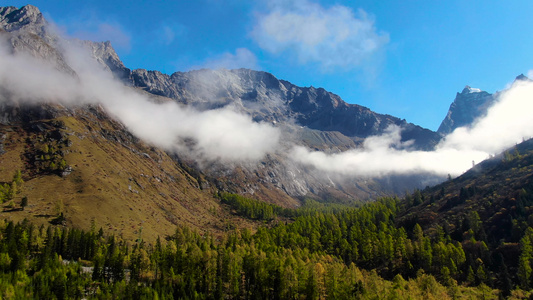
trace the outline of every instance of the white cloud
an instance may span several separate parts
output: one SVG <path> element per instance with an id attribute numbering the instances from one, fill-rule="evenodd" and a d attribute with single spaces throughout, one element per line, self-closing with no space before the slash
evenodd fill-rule
<path id="1" fill-rule="evenodd" d="M 383 135 L 370 137 L 365 140 L 363 148 L 334 154 L 328 154 L 316 151 L 312 152 L 303 147 L 294 147 L 290 157 L 301 163 L 311 165 L 323 171 L 351 176 L 367 176 L 371 177 L 395 174 L 428 173 L 434 173 L 438 175 L 452 174 L 456 175 L 472 165 L 472 159 L 488 158 L 486 153 L 474 151 L 460 151 L 446 147 L 432 152 L 402 150 L 404 145 L 400 142 L 400 127 L 392 126 Z"/>
<path id="2" fill-rule="evenodd" d="M 260 69 L 257 62 L 257 57 L 251 51 L 246 48 L 237 48 L 234 54 L 232 53 L 226 52 L 208 59 L 201 65 L 192 67 L 191 69 L 198 69 L 202 68 L 215 69 L 233 69 L 244 68 L 256 70 Z"/>
<path id="3" fill-rule="evenodd" d="M 110 41 L 118 48 L 129 51 L 131 48 L 131 38 L 122 28 L 119 24 L 103 22 L 103 23 L 94 24 L 89 28 L 80 30 L 72 33 L 73 36 L 83 40 L 100 41 Z"/>
<path id="4" fill-rule="evenodd" d="M 52 27 L 55 27 L 56 31 L 60 32 L 69 36 L 83 40 L 87 40 L 100 42 L 107 41 L 111 41 L 115 48 L 127 51 L 131 51 L 131 35 L 124 29 L 122 25 L 114 20 L 102 18 L 94 12 L 88 11 L 83 14 L 57 22 L 52 21 Z M 47 18 L 48 20 L 52 20 L 51 18 Z"/>
<path id="5" fill-rule="evenodd" d="M 178 23 L 171 21 L 166 21 L 159 26 L 150 36 L 148 42 L 153 42 L 153 37 L 155 36 L 158 42 L 162 44 L 167 46 L 173 44 L 176 40 L 178 38 L 186 34 L 186 28 L 182 25 Z"/>
<path id="6" fill-rule="evenodd" d="M 137 137 L 171 151 L 188 151 L 201 161 L 206 160 L 220 160 L 224 162 L 258 161 L 268 152 L 276 151 L 281 133 L 269 124 L 253 122 L 249 116 L 240 114 L 228 108 L 205 111 L 199 111 L 181 106 L 174 102 L 156 104 L 134 90 L 113 79 L 111 74 L 103 71 L 84 49 L 73 48 L 66 45 L 66 56 L 70 65 L 77 72 L 78 78 L 60 72 L 44 62 L 25 54 L 11 54 L 3 40 L 0 49 L 0 86 L 7 95 L 12 95 L 11 99 L 1 98 L 0 101 L 40 102 L 44 101 L 60 103 L 66 105 L 100 104 L 113 116 L 119 120 Z"/>
<path id="7" fill-rule="evenodd" d="M 357 149 L 335 154 L 326 154 L 322 152 L 314 152 L 302 147 L 295 147 L 291 153 L 291 157 L 298 162 L 312 166 L 323 171 L 352 176 L 380 176 L 392 174 L 431 173 L 438 175 L 459 175 L 467 170 L 472 166 L 472 162 L 479 162 L 494 154 L 501 152 L 526 138 L 533 138 L 533 123 L 531 123 L 531 113 L 533 109 L 533 82 L 519 81 L 512 85 L 510 89 L 500 94 L 499 100 L 490 108 L 486 116 L 476 121 L 471 128 L 458 128 L 439 143 L 434 151 L 408 151 L 400 141 L 400 129 L 392 126 L 384 135 L 371 137 L 366 140 L 362 149 Z"/>
<path id="8" fill-rule="evenodd" d="M 358 66 L 384 46 L 389 41 L 388 34 L 379 31 L 375 28 L 374 21 L 364 10 L 360 9 L 356 12 L 345 6 L 337 5 L 327 8 L 307 0 L 298 0 L 296 1 L 275 1 L 269 5 L 269 11 L 265 14 L 258 14 L 256 23 L 251 33 L 252 37 L 260 47 L 274 54 L 289 52 L 297 57 L 300 63 L 316 63 L 324 70 L 330 70 L 337 67 L 348 69 Z"/>

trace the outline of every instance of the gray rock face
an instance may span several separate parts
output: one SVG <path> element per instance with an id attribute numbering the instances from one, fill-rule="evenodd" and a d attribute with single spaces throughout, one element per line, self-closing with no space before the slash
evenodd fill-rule
<path id="1" fill-rule="evenodd" d="M 12 7 L 0 7 L 0 31 L 11 44 L 13 52 L 30 54 L 54 65 L 57 69 L 74 75 L 76 73 L 70 67 L 64 54 L 64 48 L 72 45 L 85 48 L 92 54 L 93 58 L 105 68 L 113 73 L 115 77 L 125 82 L 131 81 L 131 72 L 121 61 L 109 41 L 103 42 L 98 42 L 74 40 L 65 40 L 59 36 L 47 22 L 37 7 L 31 5 L 27 5 L 19 9 Z"/>
<path id="2" fill-rule="evenodd" d="M 3 155 L 5 152 L 4 147 L 4 143 L 7 136 L 5 133 L 0 133 L 0 155 Z"/>
<path id="3" fill-rule="evenodd" d="M 139 69 L 132 71 L 132 85 L 153 94 L 171 98 L 179 102 L 201 110 L 205 110 L 229 106 L 252 117 L 254 121 L 272 123 L 284 132 L 283 143 L 304 145 L 313 150 L 334 153 L 357 148 L 366 137 L 382 134 L 389 125 L 396 125 L 403 128 L 402 135 L 403 140 L 415 140 L 414 146 L 419 149 L 431 149 L 440 139 L 440 135 L 395 117 L 376 113 L 365 107 L 344 102 L 340 97 L 321 88 L 307 87 L 300 87 L 279 79 L 268 73 L 245 69 L 231 70 L 198 70 L 187 72 L 179 72 L 169 75 L 160 72 Z M 258 165 L 240 166 L 238 177 L 234 172 L 221 171 L 218 166 L 204 171 L 215 179 L 215 185 L 220 189 L 235 192 L 253 194 L 264 188 L 280 190 L 293 197 L 305 197 L 313 194 L 323 198 L 355 198 L 362 199 L 375 198 L 392 192 L 401 193 L 408 189 L 421 186 L 421 178 L 412 177 L 408 179 L 398 176 L 380 180 L 364 178 L 354 178 L 346 179 L 339 176 L 330 178 L 319 172 L 295 163 L 282 154 L 271 153 Z M 247 177 L 247 183 L 236 183 L 234 179 L 242 176 Z"/>
<path id="4" fill-rule="evenodd" d="M 15 7 L 0 7 L 0 27 L 7 32 L 24 31 L 33 33 L 44 38 L 44 37 L 53 38 L 48 31 L 48 24 L 37 7 L 31 5 L 27 5 L 19 9 Z"/>
<path id="5" fill-rule="evenodd" d="M 68 73 L 74 74 L 74 72 L 68 65 L 63 54 L 58 49 L 57 45 L 59 38 L 50 28 L 48 24 L 38 9 L 35 6 L 27 5 L 19 9 L 12 7 L 4 7 L 0 8 L 0 31 L 2 38 L 6 38 L 11 46 L 12 53 L 23 53 L 32 55 L 54 65 L 56 69 L 64 71 Z"/>
<path id="6" fill-rule="evenodd" d="M 73 43 L 84 48 L 88 49 L 94 59 L 105 69 L 109 71 L 118 79 L 125 83 L 131 82 L 131 70 L 125 67 L 125 66 L 118 56 L 111 44 L 110 41 L 100 42 L 74 40 Z"/>
<path id="7" fill-rule="evenodd" d="M 458 127 L 468 126 L 472 124 L 474 120 L 486 114 L 488 108 L 494 103 L 495 99 L 493 94 L 466 86 L 461 93 L 457 93 L 456 98 L 450 106 L 449 111 L 439 127 L 438 132 L 445 135 L 450 133 Z"/>

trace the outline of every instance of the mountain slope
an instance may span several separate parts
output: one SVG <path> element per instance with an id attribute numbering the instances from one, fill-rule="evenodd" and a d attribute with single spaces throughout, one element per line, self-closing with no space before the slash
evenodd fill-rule
<path id="1" fill-rule="evenodd" d="M 406 122 L 393 116 L 377 114 L 365 107 L 344 102 L 340 97 L 321 88 L 310 87 L 306 88 L 298 87 L 284 80 L 279 80 L 269 73 L 244 69 L 232 70 L 201 70 L 186 72 L 178 72 L 168 76 L 158 71 L 132 70 L 133 85 L 151 93 L 167 97 L 202 111 L 229 107 L 252 117 L 254 121 L 271 123 L 282 130 L 282 143 L 287 149 L 294 145 L 302 145 L 314 150 L 336 153 L 359 147 L 366 137 L 383 134 L 392 124 L 402 128 L 402 141 L 413 140 L 413 147 L 430 151 L 442 137 L 434 132 Z M 370 199 L 394 193 L 403 193 L 416 187 L 423 186 L 426 179 L 414 176 L 375 178 L 328 176 L 309 167 L 296 164 L 287 157 L 288 149 L 280 153 L 271 153 L 260 165 L 240 166 L 240 170 L 251 184 L 249 188 L 238 188 L 233 184 L 232 192 L 251 194 L 262 199 L 261 193 L 256 195 L 256 190 L 276 190 L 281 191 L 293 197 L 309 197 L 327 199 Z M 220 176 L 227 173 L 216 168 L 204 171 L 219 182 L 237 182 L 241 175 L 234 174 Z M 216 185 L 225 191 L 228 185 Z"/>
<path id="2" fill-rule="evenodd" d="M 525 207 L 530 205 L 530 194 L 533 190 L 533 139 L 521 143 L 501 154 L 481 162 L 463 175 L 425 190 L 421 193 L 424 197 L 424 201 L 411 208 L 405 218 L 412 218 L 421 224 L 428 224 L 432 226 L 439 224 L 449 226 L 452 230 L 469 212 L 477 211 L 487 226 L 486 231 L 494 233 L 496 242 L 501 238 L 510 238 L 509 223 L 504 226 L 501 222 L 506 222 L 515 217 L 518 209 L 527 218 L 530 212 L 523 211 Z M 501 234 L 501 230 L 508 230 Z"/>
<path id="3" fill-rule="evenodd" d="M 0 133 L 4 153 L 0 157 L 0 182 L 9 183 L 17 170 L 22 171 L 23 185 L 18 187 L 19 192 L 10 200 L 5 203 L 2 218 L 17 220 L 27 219 L 38 224 L 48 222 L 62 212 L 66 219 L 66 225 L 84 228 L 89 228 L 92 221 L 110 231 L 132 240 L 142 234 L 149 241 L 159 235 L 171 235 L 178 223 L 217 233 L 222 232 L 228 223 L 242 224 L 247 222 L 233 216 L 213 197 L 214 191 L 210 189 L 201 190 L 203 185 L 200 177 L 195 178 L 184 169 L 168 154 L 142 142 L 127 132 L 122 125 L 110 119 L 100 107 L 81 107 L 70 109 L 57 105 L 40 105 L 31 107 L 23 106 L 13 109 L 13 113 L 24 118 L 0 126 Z M 23 197 L 27 197 L 29 206 L 23 211 L 9 209 L 13 202 L 16 208 Z M 65 160 L 65 166 L 60 167 L 60 160 Z"/>
<path id="4" fill-rule="evenodd" d="M 2 180 L 8 186 L 15 171 L 20 170 L 25 181 L 23 189 L 8 202 L 7 211 L 26 195 L 30 204 L 26 211 L 10 210 L 6 217 L 18 219 L 26 217 L 47 222 L 62 210 L 68 224 L 86 227 L 92 219 L 126 235 L 139 234 L 141 225 L 147 235 L 166 234 L 178 223 L 187 223 L 206 230 L 222 231 L 228 223 L 248 222 L 236 218 L 212 195 L 218 191 L 244 194 L 286 207 L 296 207 L 307 197 L 328 201 L 354 202 L 405 191 L 421 185 L 426 178 L 401 176 L 378 178 L 358 178 L 330 175 L 292 161 L 287 153 L 293 145 L 303 145 L 315 150 L 334 153 L 358 147 L 366 137 L 383 133 L 390 124 L 403 127 L 403 140 L 413 140 L 417 149 L 432 149 L 441 136 L 392 116 L 377 114 L 362 106 L 346 103 L 336 95 L 319 88 L 301 88 L 263 72 L 248 70 L 202 70 L 166 75 L 156 71 L 130 70 L 122 63 L 109 42 L 102 43 L 64 39 L 48 27 L 46 21 L 36 7 L 29 5 L 22 8 L 7 7 L 0 9 L 0 33 L 7 49 L 4 57 L 39 58 L 43 65 L 58 71 L 67 78 L 81 82 L 84 75 L 68 50 L 73 47 L 88 54 L 106 74 L 111 74 L 127 86 L 123 89 L 139 94 L 150 103 L 177 103 L 193 112 L 213 111 L 224 107 L 248 116 L 257 124 L 270 124 L 281 132 L 280 148 L 266 155 L 258 161 L 243 163 L 199 160 L 194 151 L 163 150 L 139 140 L 101 105 L 88 101 L 79 103 L 73 98 L 60 105 L 53 93 L 38 95 L 37 102 L 24 93 L 15 94 L 6 86 L 0 87 L 0 105 Z M 187 140 L 183 143 L 194 145 L 195 140 Z"/>
<path id="5" fill-rule="evenodd" d="M 511 280 L 519 283 L 522 288 L 529 289 L 529 275 L 523 272 L 524 262 L 529 266 L 527 248 L 531 238 L 531 229 L 533 214 L 533 138 L 521 143 L 501 154 L 482 162 L 461 176 L 420 192 L 406 198 L 405 202 L 406 208 L 396 220 L 397 224 L 411 231 L 418 223 L 431 238 L 437 240 L 445 234 L 450 236 L 453 242 L 461 243 L 465 251 L 467 260 L 472 266 L 477 267 L 482 264 L 484 269 L 500 274 L 495 278 L 490 278 L 494 284 L 508 291 L 513 287 L 507 283 Z"/>

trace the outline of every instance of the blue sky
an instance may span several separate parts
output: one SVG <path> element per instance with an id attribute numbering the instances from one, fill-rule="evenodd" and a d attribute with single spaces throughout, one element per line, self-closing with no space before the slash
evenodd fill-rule
<path id="1" fill-rule="evenodd" d="M 366 106 L 379 113 L 390 114 L 433 130 L 437 129 L 455 96 L 466 85 L 492 92 L 502 89 L 521 73 L 527 74 L 533 67 L 533 1 L 477 1 L 473 0 L 441 1 L 351 1 L 285 0 L 255 1 L 231 0 L 161 1 L 79 1 L 37 0 L 30 3 L 36 6 L 63 31 L 72 36 L 99 41 L 110 40 L 127 67 L 158 70 L 168 74 L 202 67 L 251 68 L 266 71 L 300 86 L 322 87 L 341 96 L 345 101 Z M 3 1 L 1 5 L 24 6 L 26 1 Z"/>

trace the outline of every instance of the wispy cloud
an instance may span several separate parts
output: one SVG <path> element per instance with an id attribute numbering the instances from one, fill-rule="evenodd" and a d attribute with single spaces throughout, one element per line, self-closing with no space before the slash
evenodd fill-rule
<path id="1" fill-rule="evenodd" d="M 158 42 L 162 44 L 167 46 L 173 44 L 177 39 L 185 34 L 187 30 L 183 25 L 170 21 L 166 21 L 168 22 L 163 23 L 155 30 L 153 34 L 157 39 Z"/>
<path id="2" fill-rule="evenodd" d="M 172 101 L 162 104 L 153 103 L 145 96 L 113 79 L 112 74 L 103 70 L 86 50 L 69 44 L 65 45 L 65 55 L 71 67 L 76 71 L 77 78 L 59 71 L 51 65 L 24 53 L 12 54 L 6 41 L 0 40 L 0 83 L 4 93 L 10 98 L 0 97 L 0 101 L 32 102 L 56 102 L 66 105 L 101 104 L 107 112 L 119 120 L 136 136 L 148 142 L 170 151 L 179 151 L 183 154 L 188 153 L 199 161 L 244 162 L 261 160 L 265 154 L 276 150 L 280 137 L 280 131 L 269 124 L 252 122 L 251 117 L 238 113 L 230 108 L 202 111 L 182 106 Z"/>
<path id="3" fill-rule="evenodd" d="M 86 12 L 85 14 L 63 20 L 57 21 L 53 25 L 55 29 L 69 36 L 83 40 L 87 40 L 100 42 L 105 41 L 111 41 L 115 48 L 125 51 L 130 51 L 132 38 L 130 33 L 127 32 L 121 24 L 114 20 L 103 18 L 92 12 Z"/>
<path id="4" fill-rule="evenodd" d="M 191 67 L 191 69 L 198 69 L 202 68 L 215 69 L 231 69 L 246 68 L 250 69 L 259 70 L 260 68 L 257 59 L 256 55 L 246 48 L 239 48 L 235 50 L 235 53 L 226 52 L 208 59 L 202 64 L 198 66 Z"/>
<path id="5" fill-rule="evenodd" d="M 359 65 L 382 48 L 389 40 L 388 34 L 377 30 L 372 17 L 361 9 L 355 12 L 350 8 L 340 5 L 335 5 L 327 8 L 308 0 L 298 0 L 294 1 L 271 1 L 267 13 L 258 13 L 255 25 L 251 33 L 252 37 L 261 48 L 271 53 L 278 54 L 286 52 L 295 56 L 300 64 L 315 63 L 325 71 L 330 71 L 334 69 L 351 69 Z"/>
<path id="6" fill-rule="evenodd" d="M 444 145 L 436 150 L 428 152 L 424 151 L 411 151 L 407 149 L 402 149 L 401 136 L 401 128 L 393 126 L 386 133 L 380 136 L 374 136 L 366 139 L 363 148 L 351 150 L 342 153 L 328 154 L 316 151 L 311 151 L 302 147 L 295 147 L 291 153 L 293 159 L 304 164 L 313 166 L 322 171 L 349 176 L 357 176 L 378 177 L 397 174 L 411 174 L 430 173 L 438 175 L 459 174 L 472 166 L 472 160 L 481 160 L 489 157 L 487 153 L 470 149 L 466 150 L 460 150 L 448 147 Z"/>

